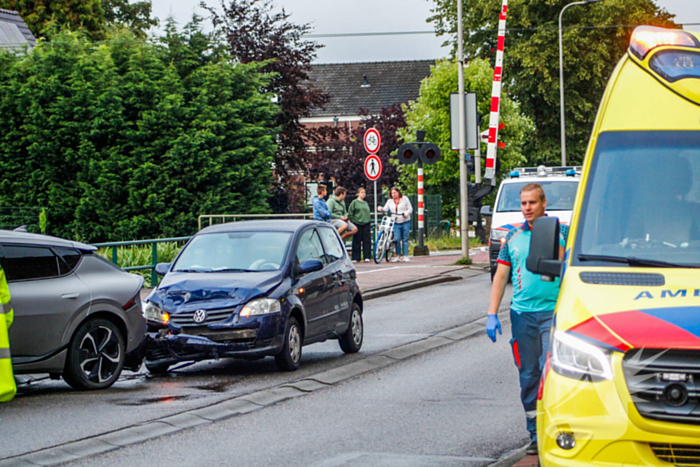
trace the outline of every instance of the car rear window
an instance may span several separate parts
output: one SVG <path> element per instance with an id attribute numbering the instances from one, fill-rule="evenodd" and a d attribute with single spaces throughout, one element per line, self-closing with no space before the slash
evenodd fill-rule
<path id="1" fill-rule="evenodd" d="M 18 245 L 3 245 L 4 256 L 2 264 L 8 281 L 13 281 L 33 279 L 47 278 L 59 276 L 58 259 L 51 249 L 47 247 L 38 247 Z"/>
<path id="2" fill-rule="evenodd" d="M 54 248 L 54 250 L 62 259 L 62 261 L 59 261 L 59 267 L 61 275 L 67 274 L 73 270 L 78 264 L 82 256 L 80 252 L 77 250 L 69 248 Z"/>

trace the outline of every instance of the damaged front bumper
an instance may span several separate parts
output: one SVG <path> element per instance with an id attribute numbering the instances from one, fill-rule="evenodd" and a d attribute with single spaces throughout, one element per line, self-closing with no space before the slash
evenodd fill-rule
<path id="1" fill-rule="evenodd" d="M 283 333 L 275 332 L 278 323 L 267 322 L 255 328 L 235 329 L 204 327 L 182 328 L 178 331 L 163 329 L 156 333 L 149 333 L 146 357 L 148 363 L 154 365 L 172 365 L 180 362 L 224 358 L 241 358 L 254 360 L 279 353 L 282 349 L 283 341 Z"/>

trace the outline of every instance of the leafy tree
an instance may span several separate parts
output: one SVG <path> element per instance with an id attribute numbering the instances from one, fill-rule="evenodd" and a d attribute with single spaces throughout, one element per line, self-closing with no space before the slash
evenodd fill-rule
<path id="1" fill-rule="evenodd" d="M 434 165 L 424 166 L 424 186 L 427 194 L 440 194 L 442 198 L 443 214 L 444 219 L 453 219 L 455 210 L 459 205 L 459 153 L 451 150 L 450 135 L 449 95 L 458 91 L 458 69 L 455 61 L 445 59 L 437 62 L 431 69 L 431 76 L 422 81 L 418 100 L 409 104 L 406 109 L 406 127 L 399 130 L 400 139 L 405 142 L 415 141 L 416 131 L 426 130 L 425 140 L 437 144 L 441 149 L 442 160 Z M 500 175 L 506 173 L 513 167 L 524 163 L 523 147 L 532 130 L 532 125 L 529 119 L 521 114 L 519 104 L 510 99 L 507 93 L 503 93 L 501 103 L 501 121 L 506 126 L 499 133 L 499 140 L 506 143 L 506 147 L 498 150 L 498 157 L 501 161 Z M 493 70 L 485 59 L 474 59 L 464 68 L 465 82 L 465 90 L 477 92 L 479 115 L 488 115 L 490 110 L 490 99 Z M 416 187 L 416 164 L 407 166 L 401 166 L 401 182 L 408 187 Z M 482 119 L 481 126 L 482 130 L 488 128 L 488 119 Z M 486 145 L 482 145 L 482 165 L 485 161 Z"/>
<path id="2" fill-rule="evenodd" d="M 105 13 L 104 17 L 106 24 L 112 24 L 123 25 L 139 37 L 145 37 L 147 32 L 150 28 L 159 25 L 158 20 L 152 16 L 152 5 L 151 1 L 138 1 L 131 3 L 127 0 L 102 0 L 102 5 Z"/>
<path id="3" fill-rule="evenodd" d="M 80 29 L 94 39 L 101 39 L 105 38 L 107 27 L 111 25 L 120 25 L 129 29 L 135 34 L 141 37 L 145 37 L 147 30 L 158 24 L 158 20 L 151 17 L 152 5 L 150 1 L 139 1 L 132 3 L 126 0 L 0 0 L 0 8 L 18 11 L 29 28 L 36 37 L 46 36 L 47 29 L 59 29 L 63 27 L 67 27 L 72 30 Z"/>
<path id="4" fill-rule="evenodd" d="M 103 38 L 104 34 L 105 11 L 100 0 L 0 0 L 0 8 L 18 11 L 29 28 L 36 37 L 43 36 L 46 28 L 51 24 L 58 28 L 66 26 L 73 30 L 82 29 L 93 39 Z"/>
<path id="5" fill-rule="evenodd" d="M 0 135 L 0 169 L 6 175 L 0 185 L 0 204 L 7 206 L 47 206 L 53 234 L 92 242 L 193 234 L 200 213 L 268 212 L 267 189 L 271 181 L 271 164 L 275 149 L 277 107 L 269 94 L 259 91 L 268 85 L 268 77 L 260 71 L 260 64 L 236 64 L 227 56 L 212 57 L 213 46 L 200 44 L 201 32 L 195 25 L 181 33 L 172 29 L 163 44 L 141 41 L 127 31 L 121 31 L 107 44 L 95 45 L 79 33 L 62 32 L 39 45 L 23 58 L 0 52 L 0 111 L 3 116 L 3 131 Z"/>
<path id="6" fill-rule="evenodd" d="M 220 12 L 202 2 L 201 6 L 210 12 L 216 31 L 224 36 L 229 45 L 231 55 L 242 63 L 263 62 L 262 71 L 271 75 L 272 79 L 264 90 L 274 95 L 281 109 L 277 117 L 277 124 L 281 129 L 279 136 L 279 148 L 274 158 L 275 172 L 277 176 L 277 186 L 273 188 L 276 198 L 271 201 L 273 209 L 278 212 L 284 212 L 294 208 L 294 202 L 290 202 L 290 198 L 295 199 L 300 196 L 290 192 L 299 191 L 303 195 L 303 185 L 294 184 L 293 173 L 308 169 L 310 154 L 307 150 L 306 142 L 310 137 L 308 131 L 298 120 L 310 114 L 311 109 L 324 106 L 329 96 L 313 86 L 308 80 L 312 61 L 321 45 L 304 39 L 310 28 L 309 24 L 299 25 L 288 21 L 290 15 L 285 12 L 274 13 L 271 0 L 231 0 L 228 4 L 222 0 Z"/>
<path id="7" fill-rule="evenodd" d="M 378 115 L 372 115 L 366 110 L 360 110 L 360 114 L 363 118 L 362 124 L 355 127 L 351 132 L 344 126 L 334 127 L 326 126 L 315 129 L 311 133 L 310 146 L 314 147 L 314 157 L 309 171 L 311 176 L 315 179 L 320 177 L 328 181 L 332 176 L 340 186 L 345 186 L 353 195 L 359 187 L 366 187 L 368 195 L 373 196 L 373 191 L 369 188 L 372 184 L 367 179 L 364 173 L 364 161 L 367 155 L 363 143 L 363 137 L 367 128 L 376 128 L 382 137 L 382 146 L 377 154 L 382 161 L 383 169 L 379 190 L 383 186 L 387 188 L 392 186 L 398 181 L 399 173 L 396 166 L 390 163 L 391 154 L 396 152 L 400 144 L 398 140 L 398 131 L 406 126 L 403 110 L 399 104 L 390 107 L 382 109 Z"/>
<path id="8" fill-rule="evenodd" d="M 651 0 L 626 0 L 622 1 L 605 1 L 584 7 L 573 7 L 565 12 L 563 22 L 565 29 L 563 33 L 567 146 L 567 164 L 581 164 L 600 100 L 611 72 L 628 47 L 630 34 L 635 25 L 646 24 L 667 27 L 678 27 L 671 21 L 672 15 L 660 8 Z M 507 33 L 505 41 L 504 70 L 504 87 L 521 106 L 522 112 L 534 121 L 535 131 L 528 140 L 525 150 L 529 165 L 558 165 L 561 159 L 560 136 L 558 36 L 558 15 L 569 0 L 548 0 L 544 2 L 534 2 L 527 0 L 511 0 L 508 6 Z M 465 55 L 468 60 L 478 57 L 491 59 L 495 58 L 498 19 L 502 4 L 501 0 L 464 0 Z M 428 20 L 434 23 L 438 34 L 456 36 L 456 0 L 435 0 L 434 15 Z M 453 38 L 449 40 L 453 45 L 453 52 L 457 49 Z"/>

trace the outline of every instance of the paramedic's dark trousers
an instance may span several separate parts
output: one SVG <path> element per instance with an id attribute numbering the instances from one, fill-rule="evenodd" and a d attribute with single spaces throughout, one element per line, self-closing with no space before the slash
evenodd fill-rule
<path id="1" fill-rule="evenodd" d="M 519 313 L 511 310 L 511 318 L 513 339 L 511 341 L 515 362 L 518 367 L 520 375 L 521 399 L 527 417 L 527 427 L 532 441 L 536 441 L 536 427 L 537 399 L 539 384 L 547 353 L 549 349 L 549 344 L 553 312 L 525 312 Z"/>

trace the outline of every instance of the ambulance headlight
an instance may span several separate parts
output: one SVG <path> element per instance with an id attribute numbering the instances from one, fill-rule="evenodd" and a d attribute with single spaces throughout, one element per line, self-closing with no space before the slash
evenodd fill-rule
<path id="1" fill-rule="evenodd" d="M 507 230 L 491 229 L 491 232 L 490 237 L 492 241 L 499 242 L 505 241 L 506 235 L 507 237 L 508 232 Z"/>
<path id="2" fill-rule="evenodd" d="M 577 379 L 588 379 L 592 381 L 609 380 L 613 378 L 609 352 L 599 347 L 557 329 L 554 334 L 550 364 L 552 369 L 558 374 Z"/>

